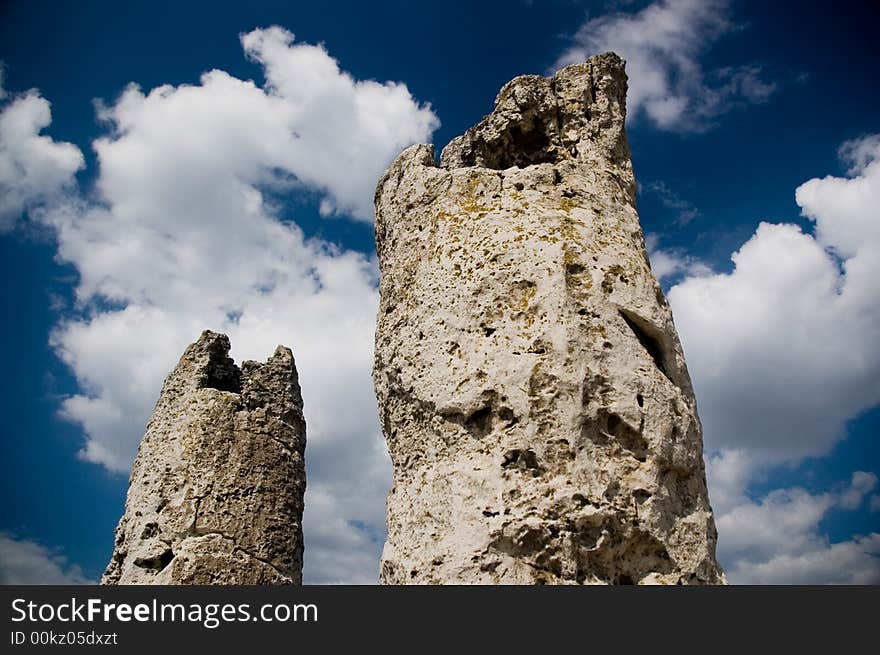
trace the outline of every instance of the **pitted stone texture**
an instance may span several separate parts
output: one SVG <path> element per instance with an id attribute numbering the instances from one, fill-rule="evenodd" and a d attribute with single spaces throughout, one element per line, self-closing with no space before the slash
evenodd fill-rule
<path id="1" fill-rule="evenodd" d="M 381 580 L 386 583 L 721 583 L 725 580 L 715 559 L 716 532 L 706 490 L 701 431 L 693 392 L 668 305 L 649 266 L 635 204 L 635 184 L 624 128 L 626 81 L 623 61 L 611 52 L 559 71 L 553 78 L 526 76 L 513 79 L 499 94 L 494 112 L 445 149 L 438 167 L 431 145 L 416 145 L 403 152 L 379 182 L 376 197 L 376 238 L 382 277 L 374 373 L 383 428 L 394 465 L 394 484 L 388 499 L 388 537 L 382 557 Z"/>
<path id="2" fill-rule="evenodd" d="M 301 525 L 305 479 L 304 460 L 305 430 L 300 389 L 292 352 L 281 345 L 266 363 L 245 361 L 239 369 L 228 356 L 230 345 L 227 336 L 207 331 L 187 349 L 165 383 L 133 465 L 125 512 L 116 530 L 116 547 L 101 583 L 106 584 L 301 584 L 303 545 Z"/>

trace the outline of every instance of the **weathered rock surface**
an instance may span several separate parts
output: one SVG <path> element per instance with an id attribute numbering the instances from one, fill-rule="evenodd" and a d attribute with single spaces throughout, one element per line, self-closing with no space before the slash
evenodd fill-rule
<path id="1" fill-rule="evenodd" d="M 446 147 L 437 166 L 431 145 L 415 145 L 402 153 L 379 182 L 376 197 L 376 238 L 382 278 L 374 374 L 383 428 L 394 465 L 394 484 L 387 503 L 388 537 L 382 559 L 381 580 L 386 583 L 717 583 L 725 581 L 715 558 L 716 532 L 706 490 L 701 431 L 694 396 L 670 310 L 649 265 L 635 204 L 636 187 L 624 128 L 626 81 L 623 60 L 610 52 L 561 70 L 553 77 L 523 76 L 510 81 L 499 93 L 493 113 Z"/>
<path id="2" fill-rule="evenodd" d="M 301 526 L 305 480 L 304 462 L 305 432 L 301 395 L 292 351 L 280 345 L 266 363 L 245 361 L 239 369 L 228 356 L 230 345 L 227 336 L 207 331 L 187 349 L 165 383 L 133 465 L 125 511 L 117 528 L 114 553 L 101 582 L 107 584 L 301 584 L 303 545 Z"/>

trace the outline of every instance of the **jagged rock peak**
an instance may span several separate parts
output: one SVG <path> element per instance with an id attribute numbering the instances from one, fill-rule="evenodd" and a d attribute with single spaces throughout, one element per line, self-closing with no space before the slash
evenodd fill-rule
<path id="1" fill-rule="evenodd" d="M 280 345 L 265 363 L 246 361 L 238 368 L 229 356 L 230 345 L 228 336 L 206 330 L 185 352 L 165 382 L 133 465 L 125 511 L 117 528 L 114 552 L 101 583 L 107 584 L 300 584 L 303 549 L 301 522 L 305 484 L 304 453 L 306 439 L 302 400 L 292 351 Z"/>
<path id="2" fill-rule="evenodd" d="M 379 182 L 376 194 L 376 234 L 381 280 L 373 373 L 383 430 L 394 465 L 394 483 L 387 501 L 388 538 L 382 555 L 381 580 L 387 583 L 719 583 L 725 581 L 715 558 L 716 531 L 706 489 L 701 429 L 691 384 L 668 304 L 649 265 L 635 204 L 635 182 L 624 129 L 626 84 L 623 60 L 609 52 L 565 68 L 552 77 L 520 76 L 501 89 L 493 112 L 446 147 L 437 166 L 432 145 L 415 145 L 402 152 Z"/>
<path id="3" fill-rule="evenodd" d="M 582 63 L 563 68 L 552 77 L 526 75 L 515 78 L 503 87 L 496 98 L 493 112 L 463 135 L 452 140 L 441 153 L 441 166 L 448 168 L 476 166 L 502 170 L 513 166 L 522 167 L 542 163 L 558 163 L 564 160 L 586 161 L 603 157 L 629 168 L 629 157 L 624 130 L 626 82 L 623 60 L 614 53 L 605 53 Z"/>

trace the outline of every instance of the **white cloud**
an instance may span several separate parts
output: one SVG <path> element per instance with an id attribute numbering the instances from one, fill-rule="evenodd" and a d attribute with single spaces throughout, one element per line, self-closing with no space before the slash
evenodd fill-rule
<path id="1" fill-rule="evenodd" d="M 761 79 L 761 70 L 756 66 L 727 67 L 705 72 L 700 64 L 699 57 L 715 40 L 736 28 L 730 17 L 729 0 L 658 0 L 635 13 L 614 12 L 587 20 L 574 35 L 572 44 L 557 61 L 556 67 L 584 61 L 589 56 L 610 50 L 617 52 L 626 60 L 629 78 L 628 107 L 630 117 L 644 116 L 661 129 L 679 131 L 704 129 L 713 118 L 739 105 L 765 101 L 774 91 L 776 86 Z"/>
<path id="2" fill-rule="evenodd" d="M 746 499 L 746 489 L 760 472 L 760 467 L 751 453 L 745 450 L 728 448 L 706 454 L 707 478 L 711 502 L 716 518 L 728 512 Z"/>
<path id="3" fill-rule="evenodd" d="M 84 166 L 84 160 L 79 150 L 72 144 L 55 141 L 39 133 L 51 123 L 50 103 L 39 95 L 38 91 L 32 90 L 14 99 L 0 110 L 0 232 L 10 229 L 24 212 L 53 199 L 58 194 L 73 184 L 75 173 Z M 0 67 L 0 101 L 8 96 L 3 87 L 3 73 Z"/>
<path id="4" fill-rule="evenodd" d="M 400 149 L 412 142 L 427 140 L 438 123 L 431 110 L 413 100 L 403 84 L 353 81 L 320 46 L 291 45 L 292 35 L 277 27 L 242 35 L 246 54 L 263 65 L 268 83 L 263 88 L 215 69 L 203 75 L 199 85 L 162 86 L 145 93 L 132 84 L 114 104 L 99 109 L 109 133 L 94 143 L 100 167 L 93 201 L 71 196 L 65 202 L 33 215 L 56 230 L 59 257 L 78 269 L 78 314 L 58 324 L 51 344 L 75 374 L 83 392 L 64 401 L 62 414 L 83 426 L 87 440 L 82 456 L 115 471 L 127 471 L 161 384 L 186 345 L 206 327 L 229 334 L 235 359 L 265 359 L 279 342 L 293 348 L 303 392 L 308 429 L 305 575 L 307 582 L 376 581 L 380 543 L 368 536 L 384 531 L 383 500 L 390 484 L 390 465 L 380 433 L 371 377 L 374 323 L 378 299 L 376 262 L 364 255 L 305 238 L 281 202 L 307 193 L 319 197 L 325 212 L 341 212 L 369 221 L 374 183 Z"/>
<path id="5" fill-rule="evenodd" d="M 865 536 L 858 536 L 849 541 L 822 545 L 813 550 L 796 555 L 784 553 L 775 556 L 765 562 L 739 565 L 728 572 L 729 579 L 738 584 L 880 584 L 880 532 Z"/>
<path id="6" fill-rule="evenodd" d="M 741 495 L 731 507 L 716 514 L 720 538 L 718 555 L 731 582 L 741 584 L 880 584 L 880 532 L 832 544 L 820 531 L 820 522 L 833 510 L 854 510 L 860 506 L 869 492 L 876 487 L 877 477 L 870 473 L 856 472 L 847 488 L 820 494 L 812 494 L 801 488 L 776 489 L 772 491 L 759 501 L 752 501 Z"/>
<path id="7" fill-rule="evenodd" d="M 846 421 L 880 402 L 880 289 L 875 282 L 880 276 L 880 147 L 874 146 L 871 157 L 860 153 L 860 164 L 854 164 L 850 177 L 827 177 L 808 181 L 796 189 L 796 199 L 804 214 L 816 223 L 815 235 L 805 234 L 796 225 L 761 223 L 753 236 L 732 257 L 735 267 L 731 274 L 700 274 L 681 281 L 668 292 L 699 400 L 708 449 L 745 449 L 766 465 L 798 461 L 805 457 L 825 455 L 843 435 Z M 874 137 L 847 145 L 846 151 L 864 152 Z"/>
<path id="8" fill-rule="evenodd" d="M 264 66 L 270 92 L 283 98 L 289 121 L 296 135 L 285 151 L 288 169 L 308 186 L 326 191 L 321 213 L 344 213 L 363 220 L 371 220 L 373 194 L 376 182 L 392 159 L 409 144 L 425 140 L 440 124 L 428 106 L 418 106 L 404 84 L 356 81 L 340 70 L 336 61 L 329 56 L 322 46 L 292 45 L 293 35 L 277 26 L 263 30 L 255 30 L 242 36 L 242 43 L 248 56 Z"/>
<path id="9" fill-rule="evenodd" d="M 669 280 L 681 275 L 703 275 L 710 272 L 709 267 L 698 259 L 687 254 L 682 248 L 660 248 L 660 236 L 651 232 L 644 236 L 652 270 L 659 281 Z"/>
<path id="10" fill-rule="evenodd" d="M 63 555 L 34 541 L 18 538 L 8 533 L 0 532 L 0 585 L 18 585 L 22 584 L 43 585 L 61 585 L 95 584 L 85 576 L 79 566 L 69 563 Z"/>
<path id="11" fill-rule="evenodd" d="M 863 500 L 877 485 L 878 480 L 876 475 L 866 472 L 858 471 L 853 474 L 850 487 L 838 497 L 838 505 L 842 508 L 848 510 L 854 510 L 861 506 Z"/>
<path id="12" fill-rule="evenodd" d="M 838 153 L 841 160 L 849 165 L 848 173 L 852 175 L 857 175 L 871 164 L 877 157 L 877 153 L 880 152 L 880 134 L 870 134 L 844 142 L 839 149 Z"/>
<path id="13" fill-rule="evenodd" d="M 839 153 L 849 168 L 848 177 L 813 178 L 797 188 L 794 196 L 804 215 L 815 223 L 815 235 L 806 234 L 796 225 L 761 223 L 753 236 L 732 257 L 735 267 L 731 273 L 692 272 L 668 293 L 697 393 L 708 456 L 708 479 L 719 530 L 719 557 L 733 583 L 880 583 L 880 534 L 875 533 L 832 544 L 821 532 L 819 523 L 833 511 L 857 510 L 878 484 L 875 473 L 855 472 L 848 487 L 814 495 L 801 488 L 776 489 L 754 501 L 747 492 L 756 481 L 766 481 L 774 466 L 801 463 L 805 458 L 824 456 L 845 433 L 846 422 L 880 401 L 880 291 L 875 283 L 880 275 L 880 137 L 871 135 L 845 143 Z M 876 494 L 867 503 L 874 508 Z"/>

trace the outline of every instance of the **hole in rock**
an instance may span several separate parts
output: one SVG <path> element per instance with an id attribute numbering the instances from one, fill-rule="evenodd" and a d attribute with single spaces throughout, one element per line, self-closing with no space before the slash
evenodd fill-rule
<path id="1" fill-rule="evenodd" d="M 514 413 L 509 407 L 503 407 L 499 409 L 498 415 L 500 420 L 506 423 L 508 427 L 512 426 L 518 423 L 518 420 Z"/>
<path id="2" fill-rule="evenodd" d="M 232 359 L 227 356 L 228 352 L 220 343 L 216 342 L 209 353 L 209 360 L 204 370 L 199 384 L 199 388 L 209 388 L 236 393 L 241 393 L 241 372 Z"/>
<path id="3" fill-rule="evenodd" d="M 465 421 L 464 427 L 473 435 L 478 438 L 483 437 L 491 431 L 492 423 L 492 408 L 488 406 L 480 409 L 472 413 Z"/>
<path id="4" fill-rule="evenodd" d="M 134 565 L 140 568 L 154 571 L 158 573 L 168 566 L 174 558 L 174 554 L 170 548 L 168 548 L 159 555 L 154 557 L 146 558 L 142 557 L 135 560 Z"/>
<path id="5" fill-rule="evenodd" d="M 670 376 L 665 363 L 665 358 L 663 349 L 658 339 L 651 335 L 635 320 L 622 309 L 618 312 L 627 325 L 635 335 L 640 343 L 650 356 L 655 365 L 670 381 L 674 382 Z"/>
<path id="6" fill-rule="evenodd" d="M 556 130 L 555 124 L 556 118 L 555 113 L 547 113 L 543 115 L 525 117 L 522 121 L 509 125 L 500 137 L 490 142 L 483 141 L 477 145 L 477 157 L 482 157 L 484 167 L 502 170 L 515 166 L 521 168 L 543 163 L 556 163 L 558 159 L 557 146 L 553 143 Z"/>
<path id="7" fill-rule="evenodd" d="M 149 522 L 151 523 L 146 524 L 140 538 L 142 539 L 147 539 L 151 538 L 155 536 L 159 533 L 158 524 L 154 522 Z"/>
<path id="8" fill-rule="evenodd" d="M 647 442 L 640 433 L 632 428 L 620 417 L 614 413 L 603 410 L 600 413 L 600 421 L 605 422 L 607 428 L 607 432 L 614 437 L 621 446 L 632 454 L 637 460 L 642 462 L 646 461 L 647 457 L 648 446 Z"/>
<path id="9" fill-rule="evenodd" d="M 541 469 L 538 463 L 536 454 L 531 449 L 513 449 L 507 451 L 504 455 L 502 464 L 502 468 L 515 468 L 525 470 L 530 470 L 536 477 L 541 473 Z"/>

